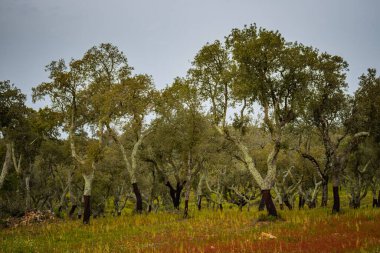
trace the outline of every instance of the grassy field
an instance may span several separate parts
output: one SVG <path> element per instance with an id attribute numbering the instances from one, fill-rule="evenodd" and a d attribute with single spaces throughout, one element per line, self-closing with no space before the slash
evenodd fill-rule
<path id="1" fill-rule="evenodd" d="M 380 252 L 380 209 L 373 209 L 369 206 L 356 210 L 344 209 L 340 215 L 330 215 L 330 209 L 280 211 L 283 221 L 269 222 L 257 222 L 258 217 L 264 215 L 255 210 L 241 212 L 236 209 L 226 209 L 222 212 L 209 210 L 193 211 L 189 219 L 183 219 L 181 213 L 157 213 L 93 219 L 90 225 L 82 225 L 80 221 L 61 220 L 54 223 L 35 225 L 0 230 L 0 252 L 7 252 L 320 252 Z M 277 237 L 270 240 L 264 233 Z"/>

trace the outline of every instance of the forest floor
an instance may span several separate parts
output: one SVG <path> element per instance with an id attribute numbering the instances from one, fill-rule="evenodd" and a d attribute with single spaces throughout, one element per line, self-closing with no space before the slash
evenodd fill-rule
<path id="1" fill-rule="evenodd" d="M 240 211 L 234 208 L 221 211 L 205 210 L 199 211 L 193 210 L 189 218 L 183 219 L 181 213 L 173 213 L 165 212 L 137 215 L 124 215 L 117 217 L 111 217 L 92 219 L 90 225 L 82 225 L 79 220 L 58 220 L 51 223 L 37 224 L 4 229 L 0 230 L 0 252 L 170 252 L 319 252 L 380 252 L 380 208 L 364 207 L 356 210 L 344 209 L 340 215 L 332 215 L 330 209 L 318 208 L 310 210 L 306 208 L 305 210 L 280 211 L 281 221 L 258 222 L 258 218 L 264 214 L 252 209 Z"/>

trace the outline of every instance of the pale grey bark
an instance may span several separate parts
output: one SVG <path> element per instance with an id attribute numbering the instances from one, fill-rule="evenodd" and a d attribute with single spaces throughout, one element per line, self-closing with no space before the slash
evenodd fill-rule
<path id="1" fill-rule="evenodd" d="M 6 146 L 6 154 L 2 169 L 0 176 L 0 188 L 1 190 L 4 184 L 5 179 L 9 171 L 9 170 L 11 163 L 11 151 L 12 147 L 10 143 L 7 143 Z"/>
<path id="2" fill-rule="evenodd" d="M 20 153 L 19 159 L 16 158 L 14 146 L 12 143 L 12 157 L 13 165 L 17 174 L 17 175 L 21 175 L 22 171 L 21 166 L 22 156 Z"/>
<path id="3" fill-rule="evenodd" d="M 86 196 L 91 196 L 92 186 L 93 181 L 94 177 L 94 170 L 89 174 L 87 174 L 83 173 L 82 175 L 84 179 L 85 182 L 84 191 L 83 195 Z"/>

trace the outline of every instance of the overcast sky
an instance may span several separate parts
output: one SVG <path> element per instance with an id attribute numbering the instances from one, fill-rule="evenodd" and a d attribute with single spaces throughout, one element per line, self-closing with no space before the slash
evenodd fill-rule
<path id="1" fill-rule="evenodd" d="M 46 65 L 52 61 L 62 58 L 68 60 L 81 57 L 88 48 L 103 42 L 109 42 L 115 45 L 126 54 L 130 64 L 135 68 L 135 73 L 146 73 L 152 75 L 158 88 L 162 88 L 171 83 L 176 76 L 184 76 L 192 60 L 197 52 L 205 43 L 220 39 L 229 34 L 232 28 L 241 28 L 246 24 L 255 23 L 259 26 L 280 31 L 287 41 L 297 41 L 343 57 L 350 65 L 348 81 L 352 93 L 357 87 L 357 78 L 369 67 L 380 69 L 380 0 L 321 0 L 317 1 L 305 0 L 261 0 L 120 0 L 0 0 L 0 80 L 9 80 L 28 95 L 28 105 L 32 105 L 30 100 L 31 88 L 48 79 L 48 75 L 44 70 Z"/>

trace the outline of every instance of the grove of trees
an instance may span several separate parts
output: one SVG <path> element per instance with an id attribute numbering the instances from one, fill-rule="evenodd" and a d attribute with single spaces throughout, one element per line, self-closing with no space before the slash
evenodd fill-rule
<path id="1" fill-rule="evenodd" d="M 92 47 L 79 59 L 53 61 L 45 67 L 50 79 L 33 87 L 33 101 L 44 100 L 47 107 L 35 110 L 25 105 L 26 96 L 8 80 L 0 81 L 0 157 L 2 164 L 0 179 L 0 216 L 18 216 L 30 210 L 53 210 L 58 216 L 81 217 L 84 224 L 89 224 L 91 215 L 95 217 L 110 212 L 116 216 L 133 203 L 135 213 L 163 210 L 183 210 L 184 217 L 188 217 L 190 209 L 215 208 L 222 211 L 226 203 L 240 207 L 266 209 L 269 216 L 278 216 L 278 208 L 295 209 L 297 199 L 299 209 L 331 206 L 334 213 L 341 212 L 341 191 L 347 192 L 350 208 L 359 208 L 362 199 L 371 193 L 374 207 L 380 207 L 380 121 L 380 78 L 373 68 L 358 78 L 358 89 L 352 95 L 347 92 L 346 78 L 348 63 L 341 57 L 295 42 L 286 41 L 279 32 L 250 25 L 240 29 L 233 29 L 224 41 L 217 40 L 202 47 L 196 55 L 186 76 L 175 78 L 172 84 L 160 90 L 156 89 L 152 77 L 148 74 L 135 73 L 125 54 L 115 46 L 107 43 Z M 332 186 L 333 199 L 329 199 L 329 190 Z"/>

